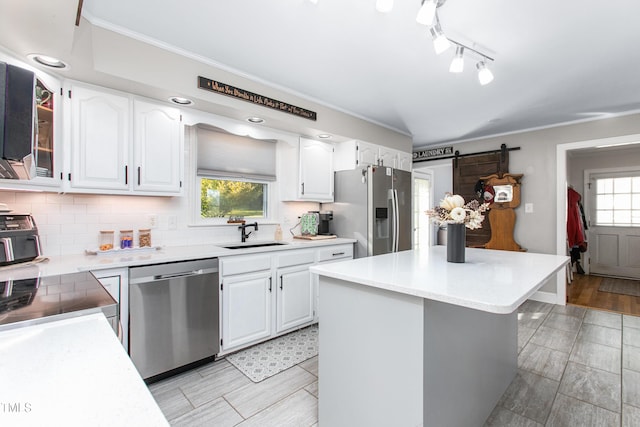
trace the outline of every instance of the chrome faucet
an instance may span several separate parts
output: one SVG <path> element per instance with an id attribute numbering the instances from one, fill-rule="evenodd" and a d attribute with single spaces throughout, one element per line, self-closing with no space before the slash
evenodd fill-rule
<path id="1" fill-rule="evenodd" d="M 254 227 L 254 231 L 258 231 L 258 225 L 257 221 L 251 224 L 243 224 L 238 227 L 241 231 L 241 240 L 242 242 L 246 242 L 246 240 L 252 232 L 247 233 L 245 234 L 247 226 L 248 227 Z"/>

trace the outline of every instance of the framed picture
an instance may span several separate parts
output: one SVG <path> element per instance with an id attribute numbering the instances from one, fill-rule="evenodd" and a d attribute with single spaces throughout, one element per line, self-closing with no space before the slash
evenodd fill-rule
<path id="1" fill-rule="evenodd" d="M 495 196 L 494 197 L 494 202 L 500 203 L 511 202 L 513 199 L 513 189 L 512 185 L 498 185 L 493 187 Z"/>

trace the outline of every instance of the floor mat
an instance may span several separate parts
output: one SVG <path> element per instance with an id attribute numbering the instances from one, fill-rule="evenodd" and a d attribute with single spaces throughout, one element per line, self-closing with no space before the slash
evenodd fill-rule
<path id="1" fill-rule="evenodd" d="M 318 351 L 318 325 L 316 324 L 279 337 L 227 356 L 226 359 L 240 370 L 246 376 L 256 383 L 317 355 Z"/>
<path id="2" fill-rule="evenodd" d="M 615 278 L 604 277 L 598 289 L 601 292 L 605 292 L 621 294 L 633 296 L 640 296 L 640 280 L 634 280 Z"/>

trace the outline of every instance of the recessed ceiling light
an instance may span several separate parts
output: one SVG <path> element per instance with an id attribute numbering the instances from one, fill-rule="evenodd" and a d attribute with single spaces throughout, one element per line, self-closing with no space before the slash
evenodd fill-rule
<path id="1" fill-rule="evenodd" d="M 316 136 L 319 138 L 324 139 L 332 138 L 330 134 L 320 134 Z"/>
<path id="2" fill-rule="evenodd" d="M 259 117 L 250 117 L 246 119 L 249 122 L 256 124 L 264 123 L 265 120 Z"/>
<path id="3" fill-rule="evenodd" d="M 187 98 L 181 97 L 176 97 L 178 96 L 169 98 L 169 101 L 179 105 L 193 105 L 194 103 L 193 101 Z"/>
<path id="4" fill-rule="evenodd" d="M 70 67 L 66 63 L 61 60 L 54 57 L 49 56 L 40 54 L 29 54 L 28 58 L 37 63 L 49 67 L 59 69 L 67 69 Z"/>

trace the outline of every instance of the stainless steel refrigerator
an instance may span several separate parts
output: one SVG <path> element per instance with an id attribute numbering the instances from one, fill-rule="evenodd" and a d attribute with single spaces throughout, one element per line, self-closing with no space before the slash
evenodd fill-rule
<path id="1" fill-rule="evenodd" d="M 357 239 L 355 255 L 356 258 L 412 249 L 412 211 L 411 172 L 380 166 L 369 166 L 365 169 L 360 169 L 335 172 L 334 204 L 323 204 L 323 209 L 333 210 L 332 232 L 340 237 Z"/>

